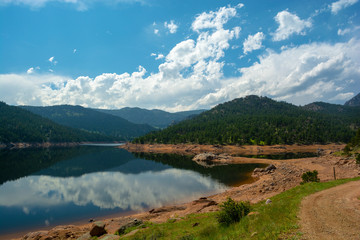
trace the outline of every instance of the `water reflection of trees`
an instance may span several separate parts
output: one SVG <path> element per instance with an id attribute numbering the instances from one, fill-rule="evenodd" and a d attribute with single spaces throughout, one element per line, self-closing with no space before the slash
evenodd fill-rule
<path id="1" fill-rule="evenodd" d="M 85 173 L 95 172 L 114 167 L 119 165 L 134 158 L 131 154 L 123 150 L 100 147 L 93 147 L 79 146 L 81 147 L 61 148 L 32 148 L 26 149 L 4 150 L 0 150 L 0 185 L 9 180 L 13 180 L 33 174 L 39 174 L 64 177 L 71 176 L 79 176 Z"/>
<path id="2" fill-rule="evenodd" d="M 187 155 L 170 154 L 154 153 L 134 153 L 135 156 L 141 158 L 158 162 L 169 165 L 176 168 L 182 169 L 191 170 L 201 173 L 202 175 L 209 176 L 229 186 L 234 186 L 239 185 L 250 180 L 250 174 L 255 168 L 260 167 L 264 167 L 264 164 L 237 164 L 216 166 L 211 168 L 206 167 L 199 165 L 192 160 L 193 156 Z"/>

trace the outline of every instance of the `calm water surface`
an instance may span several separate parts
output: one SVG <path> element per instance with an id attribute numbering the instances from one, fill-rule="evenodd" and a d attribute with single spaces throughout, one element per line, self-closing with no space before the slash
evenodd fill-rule
<path id="1" fill-rule="evenodd" d="M 140 211 L 165 205 L 187 201 L 222 191 L 231 186 L 239 185 L 249 180 L 249 174 L 254 168 L 264 166 L 260 164 L 251 164 L 220 166 L 210 168 L 202 167 L 191 161 L 191 157 L 165 154 L 138 154 L 134 155 L 124 150 L 111 147 L 82 146 L 71 148 L 5 150 L 0 150 L 0 215 L 2 220 L 0 226 L 0 234 L 15 232 L 21 230 L 33 230 L 65 223 L 80 221 L 112 214 Z"/>

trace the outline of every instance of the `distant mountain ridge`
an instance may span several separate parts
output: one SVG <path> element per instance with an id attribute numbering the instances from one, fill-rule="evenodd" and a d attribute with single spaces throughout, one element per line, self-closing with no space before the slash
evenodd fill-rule
<path id="1" fill-rule="evenodd" d="M 147 124 L 157 128 L 164 128 L 172 124 L 179 122 L 192 116 L 197 115 L 207 110 L 199 110 L 187 111 L 172 113 L 157 109 L 149 110 L 135 107 L 135 108 L 126 107 L 124 108 L 115 110 L 97 109 L 95 110 L 105 113 L 111 114 L 115 116 L 121 117 L 131 122 L 138 124 Z"/>
<path id="2" fill-rule="evenodd" d="M 341 116 L 348 117 L 355 117 L 360 115 L 360 108 L 346 105 L 333 104 L 322 102 L 316 102 L 309 104 L 302 107 L 303 109 L 320 113 L 334 115 L 334 117 L 340 114 Z"/>
<path id="3" fill-rule="evenodd" d="M 344 103 L 346 104 L 343 105 L 348 106 L 360 106 L 360 93 L 358 94 L 351 99 Z"/>
<path id="4" fill-rule="evenodd" d="M 40 143 L 49 142 L 53 143 L 70 142 L 95 141 L 115 141 L 114 137 L 105 136 L 100 134 L 94 134 L 80 130 L 60 125 L 50 120 L 28 111 L 19 107 L 10 106 L 0 101 L 0 143 L 18 143 L 22 142 L 31 143 Z"/>
<path id="5" fill-rule="evenodd" d="M 155 130 L 155 128 L 145 124 L 138 124 L 132 123 L 120 117 L 79 106 L 63 105 L 56 106 L 39 107 L 29 106 L 20 106 L 22 108 L 49 119 L 59 124 L 79 129 L 83 129 L 90 132 L 103 134 L 115 137 L 120 140 L 129 140 Z"/>
<path id="6" fill-rule="evenodd" d="M 360 127 L 360 108 L 323 103 L 315 103 L 302 107 L 297 106 L 284 102 L 278 102 L 266 97 L 260 97 L 252 95 L 243 98 L 239 98 L 219 105 L 191 119 L 180 122 L 161 131 L 148 134 L 133 141 L 137 143 L 188 143 L 211 144 L 264 144 L 268 145 L 279 144 L 292 144 L 296 143 L 303 144 L 337 142 L 348 142 L 354 134 L 356 128 Z"/>

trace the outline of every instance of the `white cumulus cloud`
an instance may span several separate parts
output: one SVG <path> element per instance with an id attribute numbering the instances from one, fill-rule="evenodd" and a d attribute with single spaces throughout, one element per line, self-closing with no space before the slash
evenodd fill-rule
<path id="1" fill-rule="evenodd" d="M 213 105 L 225 101 L 251 94 L 267 96 L 280 100 L 284 100 L 296 104 L 306 104 L 315 101 L 327 101 L 337 95 L 342 96 L 354 89 L 358 89 L 360 82 L 360 56 L 357 54 L 360 50 L 360 40 L 353 39 L 348 42 L 335 44 L 319 43 L 308 44 L 297 47 L 288 48 L 279 53 L 270 52 L 260 57 L 259 62 L 255 63 L 249 67 L 239 69 L 242 74 L 240 78 L 233 78 L 223 82 L 222 87 L 200 99 L 195 105 L 199 107 Z M 340 100 L 339 96 L 336 100 Z"/>
<path id="2" fill-rule="evenodd" d="M 263 32 L 259 32 L 254 35 L 249 35 L 247 39 L 244 41 L 243 46 L 243 50 L 245 54 L 254 50 L 260 49 L 262 46 L 262 42 L 265 38 L 265 34 L 264 36 Z"/>
<path id="3" fill-rule="evenodd" d="M 334 14 L 336 14 L 341 10 L 352 5 L 353 5 L 359 1 L 357 0 L 338 0 L 340 1 L 333 2 L 331 5 L 331 12 Z"/>
<path id="4" fill-rule="evenodd" d="M 340 93 L 338 94 L 334 97 L 329 100 L 348 100 L 352 98 L 355 94 L 352 92 L 348 92 L 344 93 Z"/>
<path id="5" fill-rule="evenodd" d="M 16 89 L 17 94 L 9 102 L 7 96 L 5 101 L 14 104 L 41 105 L 69 104 L 105 108 L 119 108 L 127 106 L 138 106 L 148 108 L 158 108 L 171 111 L 190 109 L 192 103 L 196 102 L 198 98 L 207 94 L 218 86 L 223 76 L 223 71 L 225 51 L 230 47 L 229 41 L 239 36 L 240 28 L 226 29 L 221 27 L 205 31 L 200 31 L 196 39 L 187 39 L 174 46 L 167 55 L 155 54 L 150 54 L 158 59 L 163 58 L 164 62 L 160 64 L 156 73 L 148 73 L 144 67 L 140 66 L 136 72 L 119 74 L 113 73 L 105 73 L 94 77 L 82 76 L 70 79 L 59 75 L 56 84 L 53 80 L 54 75 L 38 76 L 40 84 L 32 83 L 30 79 L 15 75 L 0 76 L 4 78 L 16 78 L 22 82 L 26 82 L 31 85 L 30 92 L 21 87 Z M 215 17 L 208 23 L 214 26 L 218 25 L 219 18 Z M 221 24 L 227 23 L 222 17 Z M 227 11 L 225 7 L 218 12 Z"/>
<path id="6" fill-rule="evenodd" d="M 285 10 L 280 12 L 275 16 L 275 20 L 279 25 L 279 26 L 273 35 L 273 40 L 275 41 L 279 41 L 288 39 L 291 35 L 296 34 L 304 34 L 304 29 L 309 28 L 313 25 L 312 24 L 310 20 L 302 20 L 296 15 Z"/>
<path id="7" fill-rule="evenodd" d="M 197 16 L 195 20 L 192 24 L 192 29 L 195 31 L 199 32 L 200 30 L 207 29 L 222 29 L 224 24 L 228 22 L 229 20 L 235 16 L 237 12 L 236 7 L 222 7 L 217 11 L 213 12 L 213 11 L 208 12 L 204 12 Z"/>
<path id="8" fill-rule="evenodd" d="M 27 74 L 31 74 L 34 73 L 34 68 L 32 67 L 27 70 Z"/>
<path id="9" fill-rule="evenodd" d="M 140 66 L 134 72 L 116 73 L 104 73 L 94 77 L 82 76 L 72 78 L 50 74 L 0 74 L 0 99 L 10 104 L 43 105 L 70 104 L 98 108 L 113 108 L 132 107 L 155 108 L 171 111 L 176 111 L 211 107 L 219 103 L 251 94 L 264 95 L 297 104 L 304 104 L 319 100 L 327 101 L 332 98 L 338 102 L 346 94 L 358 89 L 360 76 L 360 40 L 356 38 L 349 41 L 335 44 L 323 43 L 314 43 L 297 46 L 291 45 L 283 48 L 277 52 L 269 50 L 263 55 L 252 66 L 239 69 L 240 77 L 228 77 L 222 72 L 226 63 L 224 58 L 226 51 L 231 48 L 230 41 L 239 37 L 240 27 L 226 29 L 226 23 L 236 16 L 239 7 L 228 7 L 221 8 L 214 12 L 205 12 L 198 15 L 194 20 L 192 28 L 195 32 L 193 37 L 177 43 L 167 54 L 154 53 L 150 54 L 156 59 L 162 59 L 157 71 L 149 73 L 144 67 Z M 305 28 L 311 26 L 311 22 L 299 19 L 296 15 L 283 11 L 277 15 L 279 20 L 278 38 L 286 38 L 293 34 L 302 34 Z M 264 34 L 259 32 L 247 38 L 248 43 L 244 45 L 244 51 L 249 52 L 261 47 Z"/>
<path id="10" fill-rule="evenodd" d="M 170 23 L 166 22 L 165 21 L 164 26 L 168 29 L 171 34 L 177 33 L 176 32 L 178 28 L 178 25 L 175 24 L 173 20 L 171 20 Z"/>
<path id="11" fill-rule="evenodd" d="M 157 60 L 165 58 L 165 56 L 164 55 L 160 53 L 161 54 L 151 53 L 151 56 L 156 58 L 154 59 Z"/>
<path id="12" fill-rule="evenodd" d="M 342 36 L 351 32 L 352 31 L 348 28 L 344 29 L 338 29 L 338 30 L 337 34 Z"/>

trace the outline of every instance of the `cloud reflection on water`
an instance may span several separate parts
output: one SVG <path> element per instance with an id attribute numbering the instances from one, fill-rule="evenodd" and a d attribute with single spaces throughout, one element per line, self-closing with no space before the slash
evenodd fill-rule
<path id="1" fill-rule="evenodd" d="M 112 209 L 116 208 L 129 209 L 137 211 L 142 210 L 146 207 L 157 207 L 174 202 L 180 202 L 190 199 L 194 199 L 206 194 L 217 192 L 227 188 L 225 185 L 218 182 L 193 171 L 174 169 L 167 169 L 159 172 L 154 172 L 150 171 L 137 174 L 126 174 L 119 172 L 102 172 L 87 174 L 77 177 L 69 177 L 65 178 L 46 176 L 30 176 L 13 181 L 8 182 L 0 186 L 0 206 L 9 207 L 19 207 L 28 209 L 34 207 L 42 207 L 44 208 L 72 203 L 79 206 L 93 205 L 103 209 Z"/>

